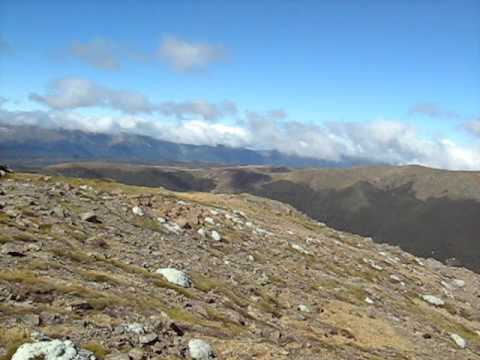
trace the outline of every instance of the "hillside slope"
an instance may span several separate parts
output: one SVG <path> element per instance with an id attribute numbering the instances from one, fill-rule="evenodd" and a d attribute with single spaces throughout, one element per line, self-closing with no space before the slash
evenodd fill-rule
<path id="1" fill-rule="evenodd" d="M 174 193 L 165 190 L 121 185 L 113 182 L 14 174 L 0 180 L 0 239 L 2 255 L 0 259 L 0 354 L 6 359 L 23 343 L 31 342 L 30 334 L 37 330 L 50 338 L 69 339 L 82 348 L 94 352 L 98 358 L 125 359 L 121 354 L 129 354 L 130 359 L 179 359 L 193 357 L 188 341 L 194 338 L 208 342 L 219 359 L 480 359 L 480 276 L 464 269 L 447 267 L 434 260 L 421 260 L 395 247 L 375 244 L 369 239 L 337 231 L 306 217 L 285 204 L 248 195 L 220 195 L 204 193 Z M 191 287 L 180 287 L 155 271 L 161 268 L 172 268 L 184 271 Z"/>
<path id="2" fill-rule="evenodd" d="M 334 228 L 372 237 L 375 241 L 396 245 L 418 256 L 427 257 L 431 256 L 442 261 L 480 271 L 480 244 L 478 237 L 480 230 L 480 172 L 445 171 L 417 166 L 391 167 L 358 167 L 346 169 L 315 169 L 291 170 L 287 168 L 255 166 L 198 168 L 174 167 L 157 167 L 96 163 L 60 164 L 45 170 L 50 173 L 84 177 L 109 178 L 136 185 L 162 186 L 179 191 L 210 191 L 224 193 L 249 193 L 281 201 Z"/>

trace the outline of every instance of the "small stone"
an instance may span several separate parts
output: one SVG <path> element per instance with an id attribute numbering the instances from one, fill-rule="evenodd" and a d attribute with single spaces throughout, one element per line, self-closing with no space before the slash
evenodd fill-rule
<path id="1" fill-rule="evenodd" d="M 81 220 L 84 221 L 92 223 L 101 223 L 97 216 L 94 212 L 86 212 L 81 215 Z"/>
<path id="2" fill-rule="evenodd" d="M 22 317 L 22 322 L 31 327 L 35 327 L 40 325 L 40 316 L 36 314 L 27 314 Z"/>
<path id="3" fill-rule="evenodd" d="M 124 325 L 124 328 L 126 332 L 133 333 L 139 335 L 143 335 L 145 332 L 144 326 L 142 324 L 138 323 L 132 323 Z"/>
<path id="4" fill-rule="evenodd" d="M 144 210 L 142 210 L 144 209 L 138 206 L 134 206 L 132 209 L 132 213 L 135 215 L 140 216 L 144 216 L 145 214 Z"/>
<path id="5" fill-rule="evenodd" d="M 200 236 L 204 237 L 206 236 L 206 232 L 204 228 L 201 228 L 197 230 L 197 232 Z"/>
<path id="6" fill-rule="evenodd" d="M 187 288 L 191 287 L 192 283 L 190 278 L 189 278 L 187 274 L 182 271 L 172 268 L 162 268 L 157 270 L 156 269 L 156 273 L 163 275 L 168 281 L 174 284 L 182 287 Z"/>
<path id="7" fill-rule="evenodd" d="M 210 345 L 206 342 L 202 340 L 198 339 L 193 339 L 189 341 L 188 345 L 189 353 L 191 358 L 197 360 L 207 360 L 214 359 L 215 355 Z"/>
<path id="8" fill-rule="evenodd" d="M 128 354 L 124 353 L 114 353 L 106 355 L 105 360 L 130 360 L 130 358 Z"/>
<path id="9" fill-rule="evenodd" d="M 214 219 L 210 217 L 206 217 L 205 219 L 205 223 L 207 223 L 211 225 L 215 225 Z"/>
<path id="10" fill-rule="evenodd" d="M 213 240 L 217 241 L 221 241 L 222 239 L 221 235 L 217 232 L 218 231 L 213 230 L 210 235 Z"/>
<path id="11" fill-rule="evenodd" d="M 391 276 L 390 274 L 390 278 L 393 282 L 397 283 L 401 283 L 402 281 L 400 277 L 394 274 L 392 274 Z"/>
<path id="12" fill-rule="evenodd" d="M 374 302 L 370 297 L 366 297 L 364 300 L 365 302 L 371 305 L 375 303 Z"/>
<path id="13" fill-rule="evenodd" d="M 143 345 L 146 345 L 151 344 L 157 341 L 158 340 L 158 336 L 157 335 L 153 333 L 150 333 L 139 337 L 139 343 Z"/>
<path id="14" fill-rule="evenodd" d="M 457 288 L 463 288 L 465 285 L 465 281 L 464 281 L 460 279 L 455 279 L 452 281 L 452 285 Z"/>
<path id="15" fill-rule="evenodd" d="M 166 223 L 166 219 L 162 217 L 157 217 L 157 221 L 162 224 Z"/>
<path id="16" fill-rule="evenodd" d="M 456 344 L 460 349 L 464 349 L 467 347 L 467 343 L 465 339 L 458 335 L 459 334 L 452 333 L 450 336 L 451 338 Z"/>
<path id="17" fill-rule="evenodd" d="M 65 218 L 66 216 L 66 214 L 65 209 L 59 206 L 52 208 L 52 214 L 60 218 Z"/>
<path id="18" fill-rule="evenodd" d="M 142 349 L 138 348 L 134 348 L 130 350 L 128 354 L 132 360 L 142 360 L 144 356 L 144 352 Z"/>
<path id="19" fill-rule="evenodd" d="M 163 225 L 165 229 L 166 229 L 170 232 L 178 235 L 179 234 L 183 232 L 182 228 L 177 224 L 175 223 L 164 223 Z"/>
<path id="20" fill-rule="evenodd" d="M 307 313 L 311 312 L 311 311 L 309 306 L 304 304 L 299 304 L 301 305 L 298 305 L 297 309 L 299 309 L 297 310 L 301 312 L 305 312 Z"/>
<path id="21" fill-rule="evenodd" d="M 295 250 L 301 253 L 305 254 L 309 254 L 310 253 L 301 246 L 297 244 L 291 244 L 291 247 Z"/>
<path id="22" fill-rule="evenodd" d="M 427 295 L 421 295 L 421 298 L 428 303 L 435 306 L 442 306 L 445 304 L 443 300 L 435 296 L 426 294 Z"/>

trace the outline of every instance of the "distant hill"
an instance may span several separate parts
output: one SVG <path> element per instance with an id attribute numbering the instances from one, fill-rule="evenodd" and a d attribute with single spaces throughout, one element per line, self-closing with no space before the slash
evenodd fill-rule
<path id="1" fill-rule="evenodd" d="M 165 187 L 176 191 L 207 191 L 225 193 L 249 193 L 281 201 L 291 205 L 312 217 L 337 229 L 371 237 L 376 241 L 397 245 L 418 256 L 435 258 L 453 265 L 461 265 L 480 272 L 480 243 L 478 239 L 480 232 L 480 172 L 458 172 L 433 169 L 417 166 L 393 167 L 384 166 L 374 167 L 357 167 L 346 169 L 289 169 L 284 167 L 250 166 L 195 168 L 169 166 L 139 166 L 119 164 L 84 163 L 59 165 L 46 168 L 45 172 L 78 177 L 111 178 L 128 184 Z"/>
<path id="2" fill-rule="evenodd" d="M 85 161 L 100 160 L 141 163 L 146 164 L 193 163 L 239 165 L 253 164 L 258 165 L 279 165 L 297 167 L 349 166 L 355 163 L 352 159 L 345 159 L 340 163 L 329 162 L 317 159 L 284 154 L 277 151 L 256 151 L 249 149 L 220 146 L 205 146 L 182 144 L 159 140 L 146 136 L 122 133 L 116 134 L 91 133 L 77 130 L 47 129 L 36 126 L 13 126 L 0 124 L 0 161 L 21 169 L 71 161 Z"/>

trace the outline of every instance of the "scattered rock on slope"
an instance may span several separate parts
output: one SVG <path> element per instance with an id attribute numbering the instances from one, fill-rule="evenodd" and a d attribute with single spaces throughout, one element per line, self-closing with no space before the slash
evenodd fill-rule
<path id="1" fill-rule="evenodd" d="M 169 282 L 182 287 L 187 288 L 191 287 L 192 283 L 191 280 L 185 272 L 172 268 L 163 268 L 156 270 L 156 273 L 163 275 Z"/>
<path id="2" fill-rule="evenodd" d="M 46 341 L 42 341 L 24 344 L 18 348 L 11 360 L 40 360 L 38 359 L 47 360 L 94 360 L 97 358 L 90 352 L 79 348 L 69 340 L 61 341 L 63 340 L 50 340 Z"/>
<path id="3" fill-rule="evenodd" d="M 202 340 L 198 339 L 193 339 L 188 342 L 189 353 L 191 358 L 197 360 L 207 360 L 214 359 L 215 357 L 213 350 L 210 345 L 206 342 Z"/>

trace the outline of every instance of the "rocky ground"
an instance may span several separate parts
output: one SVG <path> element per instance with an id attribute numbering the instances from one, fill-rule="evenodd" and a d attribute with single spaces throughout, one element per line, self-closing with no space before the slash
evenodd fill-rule
<path id="1" fill-rule="evenodd" d="M 419 259 L 394 247 L 375 244 L 369 239 L 331 229 L 306 217 L 284 204 L 247 195 L 219 195 L 200 193 L 175 193 L 160 189 L 126 186 L 111 182 L 4 173 L 0 180 L 0 359 L 7 359 L 114 359 L 118 360 L 173 359 L 306 359 L 480 359 L 480 276 L 464 269 L 447 267 L 432 259 Z"/>

